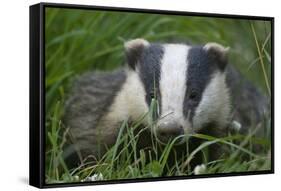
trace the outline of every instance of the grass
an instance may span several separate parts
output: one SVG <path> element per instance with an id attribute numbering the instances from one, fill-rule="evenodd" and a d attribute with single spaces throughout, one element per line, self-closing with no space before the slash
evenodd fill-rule
<path id="1" fill-rule="evenodd" d="M 85 181 L 96 179 L 108 180 L 166 176 L 187 175 L 192 175 L 194 170 L 188 167 L 196 153 L 203 153 L 205 157 L 203 164 L 207 167 L 203 173 L 221 173 L 268 170 L 271 166 L 270 152 L 271 148 L 270 142 L 270 131 L 267 132 L 267 136 L 258 139 L 253 132 L 247 136 L 232 134 L 222 138 L 218 138 L 200 134 L 192 135 L 200 139 L 206 140 L 196 150 L 188 152 L 185 157 L 177 159 L 175 164 L 171 166 L 166 163 L 173 150 L 173 141 L 165 146 L 161 146 L 162 152 L 158 151 L 159 143 L 155 141 L 152 147 L 147 151 L 141 150 L 139 153 L 136 147 L 139 138 L 138 134 L 133 133 L 134 128 L 138 128 L 141 119 L 133 124 L 122 123 L 116 143 L 97 164 L 86 164 L 73 169 L 68 169 L 61 155 L 67 131 L 62 122 L 63 107 L 72 83 L 79 74 L 91 70 L 112 70 L 124 65 L 123 42 L 129 39 L 142 37 L 151 41 L 163 42 L 172 41 L 188 41 L 195 44 L 199 44 L 212 41 L 220 43 L 231 48 L 229 58 L 235 66 L 270 98 L 271 86 L 271 35 L 270 23 L 265 21 L 235 20 L 231 19 L 156 15 L 146 15 L 138 13 L 123 14 L 119 13 L 106 13 L 98 11 L 47 8 L 46 13 L 46 92 L 46 182 L 51 183 Z M 215 161 L 209 160 L 206 148 L 214 144 L 224 145 L 231 152 L 222 159 Z M 253 151 L 253 144 L 258 144 L 264 152 L 257 154 Z M 270 130 L 270 117 L 266 116 L 264 122 L 263 127 Z M 150 112 L 144 115 L 153 115 L 153 103 Z M 147 128 L 153 128 L 153 124 Z"/>

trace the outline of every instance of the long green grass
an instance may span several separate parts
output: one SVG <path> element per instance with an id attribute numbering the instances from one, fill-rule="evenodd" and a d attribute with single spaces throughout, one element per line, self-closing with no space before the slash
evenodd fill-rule
<path id="1" fill-rule="evenodd" d="M 167 164 L 168 157 L 172 152 L 174 141 L 162 147 L 161 154 L 157 149 L 157 140 L 148 152 L 143 150 L 139 152 L 136 147 L 139 138 L 138 134 L 133 133 L 134 128 L 138 128 L 141 120 L 131 124 L 124 122 L 120 129 L 116 143 L 103 157 L 97 164 L 85 164 L 71 170 L 67 167 L 62 157 L 62 148 L 66 140 L 67 130 L 62 121 L 64 103 L 67 98 L 73 80 L 82 73 L 91 70 L 113 70 L 125 64 L 123 43 L 127 40 L 141 37 L 153 42 L 184 41 L 196 44 L 202 44 L 208 42 L 217 42 L 231 48 L 229 59 L 233 65 L 237 66 L 245 76 L 264 92 L 270 100 L 271 68 L 271 32 L 270 23 L 265 21 L 238 20 L 217 18 L 191 17 L 184 16 L 150 15 L 135 13 L 127 14 L 123 13 L 83 10 L 47 8 L 46 13 L 46 131 L 46 182 L 51 183 L 85 181 L 90 181 L 96 179 L 108 180 L 166 176 L 189 175 L 194 174 L 194 169 L 189 168 L 189 164 L 196 153 L 202 153 L 206 156 L 203 162 L 206 167 L 202 173 L 219 173 L 270 170 L 271 164 L 270 154 L 271 150 L 270 131 L 263 138 L 257 138 L 254 132 L 246 136 L 231 134 L 223 138 L 219 138 L 197 134 L 193 136 L 206 141 L 196 149 L 189 152 L 185 157 L 177 159 L 173 166 Z M 210 161 L 205 149 L 214 144 L 219 144 L 227 147 L 230 153 L 222 159 L 215 161 Z M 253 144 L 258 144 L 265 151 L 258 154 L 253 151 Z M 262 128 L 270 129 L 270 116 L 266 116 Z M 151 111 L 145 115 L 152 115 Z M 144 128 L 154 128 L 150 126 Z"/>

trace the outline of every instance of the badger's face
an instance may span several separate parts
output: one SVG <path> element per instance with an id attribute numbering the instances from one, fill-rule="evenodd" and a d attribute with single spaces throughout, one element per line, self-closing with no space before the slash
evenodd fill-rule
<path id="1" fill-rule="evenodd" d="M 199 132 L 207 126 L 212 124 L 220 128 L 225 127 L 228 119 L 230 110 L 228 90 L 225 83 L 225 69 L 227 62 L 226 54 L 228 50 L 217 43 L 209 43 L 203 46 L 191 46 L 183 44 L 151 44 L 143 39 L 137 39 L 127 42 L 125 45 L 128 64 L 131 68 L 130 72 L 136 72 L 143 87 L 145 100 L 148 107 L 151 103 L 151 100 L 156 97 L 159 104 L 159 111 L 156 129 L 156 134 L 163 142 L 180 135 L 186 135 Z"/>

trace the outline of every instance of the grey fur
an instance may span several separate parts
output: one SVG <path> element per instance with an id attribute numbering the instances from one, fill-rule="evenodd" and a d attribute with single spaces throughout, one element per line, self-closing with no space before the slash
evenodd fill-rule
<path id="1" fill-rule="evenodd" d="M 268 99 L 262 94 L 260 90 L 256 87 L 248 80 L 243 77 L 240 72 L 237 71 L 233 66 L 229 65 L 226 70 L 227 77 L 226 82 L 229 88 L 232 101 L 232 120 L 238 121 L 242 126 L 241 133 L 246 133 L 250 130 L 249 127 L 255 126 L 263 121 L 265 116 L 269 115 L 270 109 L 270 103 Z M 262 132 L 266 130 L 261 128 L 258 132 L 259 136 L 264 136 Z"/>
<path id="2" fill-rule="evenodd" d="M 65 150 L 64 154 L 66 158 L 68 158 L 75 161 L 69 163 L 76 163 L 77 158 L 74 153 L 78 150 L 83 157 L 93 153 L 98 154 L 93 152 L 94 148 L 97 144 L 97 134 L 96 129 L 100 120 L 108 110 L 113 102 L 115 96 L 122 86 L 126 79 L 125 70 L 118 70 L 113 72 L 93 72 L 85 74 L 81 76 L 77 79 L 75 83 L 70 97 L 66 103 L 65 107 L 65 111 L 64 120 L 66 127 L 70 128 L 70 133 L 72 140 L 73 144 L 70 143 Z M 103 152 L 99 150 L 100 156 Z"/>

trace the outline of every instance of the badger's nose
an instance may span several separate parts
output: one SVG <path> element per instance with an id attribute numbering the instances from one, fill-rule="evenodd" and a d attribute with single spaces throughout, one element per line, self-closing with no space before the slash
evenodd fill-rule
<path id="1" fill-rule="evenodd" d="M 184 132 L 183 128 L 179 123 L 175 122 L 163 122 L 161 123 L 160 123 L 157 129 L 157 134 L 161 140 L 166 141 L 168 140 L 176 137 L 183 134 Z"/>

